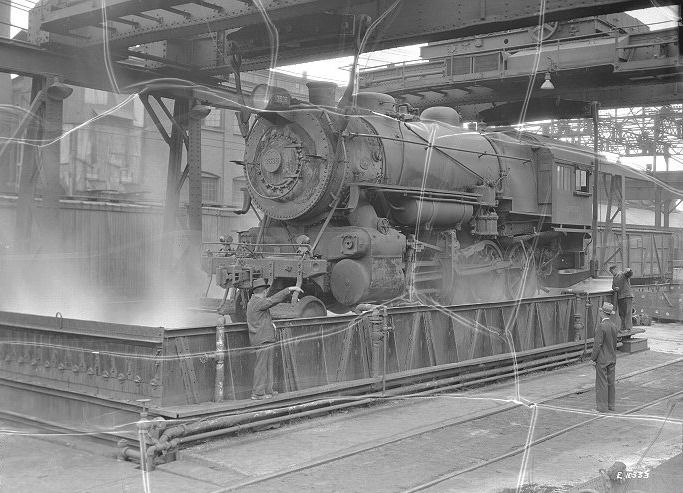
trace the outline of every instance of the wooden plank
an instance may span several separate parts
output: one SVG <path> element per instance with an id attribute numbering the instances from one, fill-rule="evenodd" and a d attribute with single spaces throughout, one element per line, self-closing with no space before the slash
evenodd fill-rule
<path id="1" fill-rule="evenodd" d="M 457 313 L 455 314 L 461 336 L 461 342 L 459 350 L 459 361 L 463 361 L 471 358 L 472 348 L 475 339 L 474 320 L 476 316 L 476 311 L 464 313 Z"/>
<path id="2" fill-rule="evenodd" d="M 280 331 L 278 343 L 280 350 L 283 373 L 283 384 L 284 388 L 282 390 L 286 392 L 296 390 L 298 387 L 297 376 L 292 365 L 293 361 L 290 354 L 290 345 L 292 337 L 291 328 L 285 325 Z M 255 349 L 254 351 L 254 362 L 255 360 Z"/>
<path id="3" fill-rule="evenodd" d="M 187 342 L 186 337 L 176 337 L 175 342 L 176 352 L 179 359 L 179 366 L 181 371 L 186 400 L 189 403 L 199 403 L 199 399 L 197 389 L 197 378 L 195 373 L 194 366 Z"/>
<path id="4" fill-rule="evenodd" d="M 492 333 L 490 334 L 491 350 L 492 354 L 499 354 L 506 352 L 507 344 L 505 336 L 505 326 L 503 321 L 502 308 L 498 307 L 488 310 L 488 315 L 487 320 Z"/>
<path id="5" fill-rule="evenodd" d="M 534 339 L 532 343 L 533 344 L 532 348 L 537 348 L 545 346 L 544 339 L 544 329 L 543 331 L 544 323 L 543 318 L 540 312 L 540 308 L 538 302 L 533 302 L 534 310 Z"/>
<path id="6" fill-rule="evenodd" d="M 484 341 L 489 338 L 486 332 L 486 323 L 484 310 L 478 308 L 475 315 L 474 324 L 473 338 L 469 356 L 471 359 L 479 357 L 487 356 L 490 355 L 486 353 Z"/>
<path id="7" fill-rule="evenodd" d="M 336 379 L 337 383 L 343 381 L 346 374 L 350 355 L 352 346 L 353 335 L 356 323 L 352 325 L 347 326 L 344 332 L 344 338 L 342 344 L 342 349 L 340 353 L 340 358 L 337 366 Z"/>
<path id="8" fill-rule="evenodd" d="M 424 333 L 430 366 L 433 366 L 437 364 L 437 359 L 436 357 L 433 339 L 433 335 L 432 312 L 425 312 L 422 314 L 424 329 Z"/>
<path id="9" fill-rule="evenodd" d="M 420 326 L 421 316 L 419 311 L 413 314 L 411 327 L 410 331 L 410 335 L 407 342 L 407 351 L 405 359 L 404 369 L 408 370 L 414 368 L 414 363 L 417 350 L 416 349 L 418 342 L 419 324 Z"/>
<path id="10" fill-rule="evenodd" d="M 359 348 L 360 360 L 362 367 L 362 377 L 370 377 L 372 372 L 372 346 L 370 334 L 372 329 L 370 324 L 364 317 L 363 323 L 358 326 L 357 330 L 357 334 L 359 342 Z"/>
<path id="11" fill-rule="evenodd" d="M 449 316 L 447 320 L 447 332 L 446 330 L 447 339 L 452 346 L 453 350 L 452 356 L 450 360 L 454 362 L 459 361 L 458 353 L 459 349 L 459 345 L 458 338 L 456 335 L 454 320 L 453 316 Z"/>
<path id="12" fill-rule="evenodd" d="M 556 324 L 557 322 L 555 302 L 549 303 L 542 303 L 536 302 L 537 309 L 537 313 L 539 317 L 539 327 L 541 328 L 540 333 L 542 336 L 540 343 L 540 347 L 552 344 L 555 339 Z"/>

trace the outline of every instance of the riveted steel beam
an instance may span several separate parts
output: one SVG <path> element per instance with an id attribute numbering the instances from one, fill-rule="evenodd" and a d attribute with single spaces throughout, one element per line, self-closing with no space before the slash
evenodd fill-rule
<path id="1" fill-rule="evenodd" d="M 43 17 L 42 29 L 49 32 L 65 32 L 85 26 L 91 26 L 103 21 L 103 9 L 100 2 L 70 2 L 65 6 L 53 5 L 47 3 L 32 10 L 32 15 L 39 15 Z M 107 0 L 104 9 L 108 18 L 117 18 L 128 15 L 133 15 L 144 12 L 184 4 L 187 0 Z"/>
<path id="2" fill-rule="evenodd" d="M 58 74 L 64 83 L 110 91 L 112 90 L 111 80 L 107 75 L 107 67 L 101 57 L 76 56 L 61 52 L 39 48 L 22 42 L 0 39 L 0 72 L 14 73 L 26 76 Z M 191 80 L 178 79 L 177 70 L 174 74 L 169 69 L 153 71 L 137 66 L 114 62 L 109 65 L 112 69 L 112 77 L 116 80 L 121 91 L 130 93 L 139 92 L 146 89 L 169 98 L 180 97 L 193 97 L 206 104 L 224 108 L 238 109 L 239 105 L 234 88 L 226 85 L 220 85 L 209 77 L 193 75 Z"/>
<path id="3" fill-rule="evenodd" d="M 59 74 L 65 83 L 111 91 L 112 87 L 111 81 L 107 74 L 107 68 L 101 55 L 83 53 L 78 57 L 63 51 L 43 49 L 27 43 L 0 38 L 0 72 L 13 73 L 28 76 L 39 74 Z M 140 84 L 159 78 L 159 74 L 146 70 L 142 67 L 112 63 L 113 76 L 121 88 L 132 85 Z"/>
<path id="4" fill-rule="evenodd" d="M 281 34 L 293 33 L 291 43 L 280 45 L 279 50 L 284 59 L 295 60 L 301 50 L 307 54 L 307 48 L 297 45 L 297 32 L 304 30 L 309 21 L 307 16 L 324 14 L 366 16 L 377 20 L 393 2 L 382 0 L 264 0 L 262 4 L 266 12 L 261 12 L 255 4 L 233 0 L 215 0 L 210 7 L 204 2 L 191 2 L 151 0 L 147 1 L 109 0 L 104 8 L 85 2 L 61 8 L 52 5 L 52 11 L 42 7 L 32 14 L 32 38 L 41 43 L 59 42 L 78 47 L 100 47 L 106 39 L 111 49 L 120 49 L 167 39 L 187 38 L 234 29 L 252 33 L 243 35 L 246 48 L 242 53 L 245 63 L 249 64 L 251 46 L 258 48 L 252 56 L 263 56 L 259 51 L 264 39 L 265 14 Z M 454 2 L 450 0 L 413 0 L 401 2 L 370 37 L 367 51 L 527 26 L 538 24 L 539 13 L 539 0 L 488 0 L 484 2 Z M 552 21 L 615 12 L 651 6 L 649 0 L 546 0 L 545 21 Z M 321 30 L 311 41 L 319 40 L 316 46 L 316 56 L 322 58 L 349 53 L 351 46 L 339 50 L 338 39 L 329 39 L 328 32 Z M 119 18 L 124 15 L 136 15 L 140 21 L 139 27 L 128 25 L 118 26 L 115 34 L 96 26 L 103 21 L 103 9 L 107 14 L 107 18 Z M 167 11 L 181 5 L 186 14 L 183 18 Z M 676 0 L 662 0 L 661 5 L 675 5 Z M 262 60 L 256 68 L 267 66 L 269 60 Z M 161 23 L 139 15 L 161 19 Z M 64 37 L 65 33 L 79 37 Z"/>

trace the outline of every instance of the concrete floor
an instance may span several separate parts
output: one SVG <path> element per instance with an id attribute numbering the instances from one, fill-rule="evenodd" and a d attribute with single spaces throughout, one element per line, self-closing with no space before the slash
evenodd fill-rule
<path id="1" fill-rule="evenodd" d="M 116 461 L 114 449 L 76 436 L 50 436 L 10 423 L 0 421 L 0 492 L 213 492 L 312 462 L 321 463 L 343 452 L 350 456 L 345 460 L 310 469 L 288 477 L 242 487 L 237 491 L 403 491 L 444 470 L 460 470 L 518 446 L 528 436 L 533 407 L 523 407 L 454 429 L 440 428 L 415 438 L 410 435 L 450 419 L 454 421 L 501 408 L 520 397 L 532 403 L 576 389 L 581 392 L 537 405 L 533 440 L 557 426 L 565 426 L 592 417 L 594 371 L 588 362 L 452 395 L 396 399 L 376 406 L 290 424 L 277 429 L 208 442 L 182 451 L 180 461 L 164 465 L 146 476 L 132 463 Z M 526 454 L 519 454 L 435 485 L 425 491 L 492 492 L 515 491 L 520 478 L 527 492 L 565 491 L 595 479 L 600 469 L 607 469 L 617 460 L 624 462 L 629 471 L 647 471 L 654 478 L 660 464 L 671 476 L 677 469 L 674 457 L 681 452 L 681 424 L 670 419 L 683 420 L 683 410 L 666 401 L 634 416 L 612 415 L 557 438 L 539 443 Z M 646 331 L 651 351 L 619 356 L 617 376 L 668 363 L 683 355 L 683 324 L 656 323 Z M 618 382 L 618 411 L 629 409 L 650 390 L 655 394 L 668 385 L 679 385 L 674 369 L 632 377 L 635 391 Z M 370 454 L 356 456 L 352 453 L 384 441 L 388 437 L 406 437 L 399 446 L 380 448 Z M 643 491 L 678 491 L 646 489 L 659 482 L 653 480 L 637 488 Z"/>

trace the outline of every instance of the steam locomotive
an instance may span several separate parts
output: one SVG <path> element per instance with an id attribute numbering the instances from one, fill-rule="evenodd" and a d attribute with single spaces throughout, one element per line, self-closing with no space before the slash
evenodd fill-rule
<path id="1" fill-rule="evenodd" d="M 455 109 L 435 106 L 415 116 L 408 107 L 398 107 L 391 95 L 363 92 L 337 104 L 329 87 L 309 85 L 309 102 L 295 102 L 284 90 L 266 90 L 262 106 L 245 137 L 246 149 L 243 164 L 248 189 L 242 213 L 253 207 L 264 214 L 259 227 L 241 233 L 237 242 L 229 240 L 203 253 L 202 266 L 225 291 L 234 318 L 242 319 L 252 280 L 262 277 L 271 281 L 273 291 L 295 284 L 303 288 L 305 296 L 293 301 L 291 316 L 322 316 L 329 310 L 341 313 L 363 303 L 381 303 L 393 300 L 417 300 L 427 303 L 453 304 L 511 299 L 532 295 L 539 286 L 563 287 L 588 277 L 584 249 L 592 220 L 591 176 L 594 154 L 577 146 L 512 129 L 484 133 L 462 128 Z"/>

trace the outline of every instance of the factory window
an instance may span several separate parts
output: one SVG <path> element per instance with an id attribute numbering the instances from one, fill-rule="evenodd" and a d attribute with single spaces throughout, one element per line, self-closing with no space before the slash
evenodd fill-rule
<path id="1" fill-rule="evenodd" d="M 468 74 L 472 72 L 472 57 L 459 56 L 461 57 L 454 57 L 446 60 L 446 65 L 447 75 L 463 75 Z"/>
<path id="2" fill-rule="evenodd" d="M 576 169 L 575 176 L 575 191 L 579 193 L 583 193 L 587 194 L 590 193 L 589 184 L 589 171 L 581 169 Z"/>
<path id="3" fill-rule="evenodd" d="M 218 108 L 212 108 L 211 111 L 205 119 L 204 117 L 203 123 L 204 127 L 213 128 L 221 128 L 221 120 L 222 110 Z"/>
<path id="4" fill-rule="evenodd" d="M 215 204 L 219 203 L 218 190 L 219 177 L 210 173 L 202 172 L 202 202 L 209 204 Z"/>
<path id="5" fill-rule="evenodd" d="M 556 187 L 558 190 L 571 191 L 572 187 L 571 179 L 572 171 L 571 167 L 562 165 L 557 165 L 557 180 Z"/>
<path id="6" fill-rule="evenodd" d="M 474 73 L 479 72 L 497 71 L 500 69 L 501 61 L 501 57 L 500 53 L 496 53 L 481 55 L 474 56 L 472 59 L 472 70 Z"/>
<path id="7" fill-rule="evenodd" d="M 85 88 L 84 97 L 85 103 L 91 104 L 106 105 L 108 102 L 108 93 L 104 91 L 89 88 Z"/>

